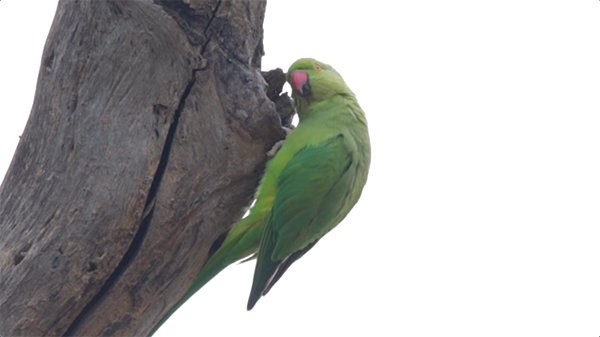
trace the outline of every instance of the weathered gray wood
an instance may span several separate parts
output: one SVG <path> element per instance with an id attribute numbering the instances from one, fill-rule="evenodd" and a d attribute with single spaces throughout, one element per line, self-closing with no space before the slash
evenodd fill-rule
<path id="1" fill-rule="evenodd" d="M 26 127 L 0 191 L 0 336 L 145 336 L 163 314 L 182 295 L 204 261 L 211 244 L 239 218 L 250 201 L 266 159 L 265 152 L 283 136 L 275 105 L 266 95 L 267 88 L 259 70 L 262 53 L 262 25 L 265 1 L 80 1 L 61 0 L 43 54 L 34 104 Z M 284 100 L 270 95 L 289 110 Z"/>

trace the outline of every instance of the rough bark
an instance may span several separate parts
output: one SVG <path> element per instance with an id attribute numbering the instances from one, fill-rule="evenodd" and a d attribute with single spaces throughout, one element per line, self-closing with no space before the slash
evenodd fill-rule
<path id="1" fill-rule="evenodd" d="M 267 86 L 259 70 L 262 53 L 262 24 L 265 1 L 60 1 L 43 55 L 33 109 L 9 169 L 0 188 L 0 336 L 144 336 L 163 314 L 183 293 L 204 262 L 211 244 L 241 216 L 257 185 L 270 146 L 284 136 L 274 102 L 267 95 Z M 289 98 L 279 95 L 280 89 L 268 93 L 289 118 Z M 281 74 L 270 73 L 274 83 L 281 84 Z"/>

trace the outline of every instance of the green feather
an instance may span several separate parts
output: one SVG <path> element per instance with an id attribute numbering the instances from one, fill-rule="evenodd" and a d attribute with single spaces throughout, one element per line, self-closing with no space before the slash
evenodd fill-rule
<path id="1" fill-rule="evenodd" d="M 348 171 L 352 162 L 352 155 L 345 143 L 343 135 L 339 134 L 317 146 L 308 146 L 299 151 L 289 162 L 279 177 L 276 199 L 260 246 L 254 280 L 248 305 L 248 309 L 252 308 L 261 295 L 265 294 L 281 276 L 280 267 L 289 267 L 291 258 L 298 259 L 293 255 L 304 254 L 307 247 L 312 245 L 339 222 L 337 218 L 344 207 L 345 197 L 352 181 Z"/>

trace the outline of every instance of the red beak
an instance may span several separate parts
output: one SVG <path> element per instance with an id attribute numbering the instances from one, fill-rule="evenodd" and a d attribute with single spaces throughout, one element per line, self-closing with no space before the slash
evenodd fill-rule
<path id="1" fill-rule="evenodd" d="M 307 72 L 299 70 L 295 70 L 290 75 L 290 81 L 293 89 L 299 93 L 302 97 L 309 95 L 311 92 L 309 81 L 309 77 Z"/>

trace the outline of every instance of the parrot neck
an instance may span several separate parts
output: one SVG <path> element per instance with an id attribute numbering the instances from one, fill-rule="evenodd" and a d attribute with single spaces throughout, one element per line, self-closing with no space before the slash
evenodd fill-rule
<path id="1" fill-rule="evenodd" d="M 345 106 L 349 107 L 348 111 L 358 120 L 366 124 L 366 121 L 356 99 L 353 94 L 345 93 L 339 93 L 322 100 L 316 100 L 310 97 L 294 97 L 294 101 L 299 118 L 300 121 L 307 119 L 336 117 L 339 112 L 339 108 Z"/>

